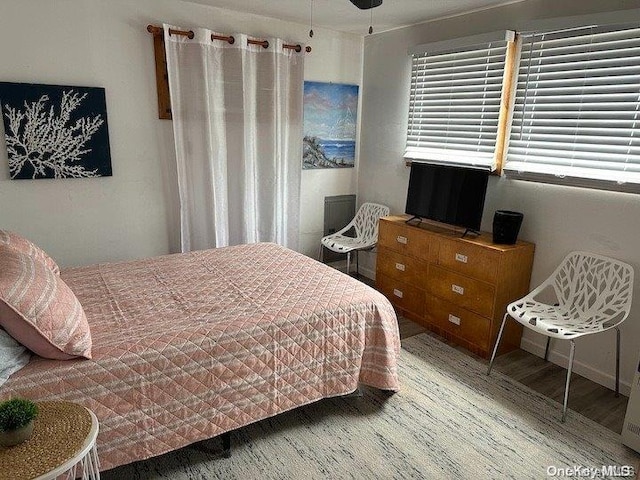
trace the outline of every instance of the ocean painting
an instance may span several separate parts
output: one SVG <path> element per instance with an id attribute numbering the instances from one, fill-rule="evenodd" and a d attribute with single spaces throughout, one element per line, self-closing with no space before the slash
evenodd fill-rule
<path id="1" fill-rule="evenodd" d="M 303 169 L 336 168 L 343 168 L 354 167 L 355 159 L 355 146 L 358 94 L 359 87 L 354 85 L 304 81 L 304 126 Z"/>

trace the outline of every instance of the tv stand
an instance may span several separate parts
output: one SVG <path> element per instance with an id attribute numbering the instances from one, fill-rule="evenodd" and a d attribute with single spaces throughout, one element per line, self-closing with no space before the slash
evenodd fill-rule
<path id="1" fill-rule="evenodd" d="M 471 234 L 475 236 L 476 237 L 480 235 L 480 232 L 476 230 L 472 229 L 466 228 L 461 237 L 462 238 L 466 238 L 464 237 L 468 234 Z"/>
<path id="2" fill-rule="evenodd" d="M 493 244 L 491 233 L 477 232 L 477 236 L 460 237 L 461 230 L 456 231 L 432 224 L 428 220 L 418 224 L 406 224 L 408 215 L 380 218 L 376 274 L 376 286 L 391 302 L 403 316 L 419 323 L 450 340 L 485 358 L 490 356 L 507 305 L 528 293 L 534 250 L 533 243 L 519 241 L 513 245 Z M 499 350 L 500 354 L 519 348 L 523 327 L 515 322 L 507 322 Z"/>
<path id="3" fill-rule="evenodd" d="M 454 235 L 460 235 L 463 237 L 469 233 L 479 234 L 480 232 L 472 229 L 458 226 L 437 221 L 432 219 L 421 217 L 416 215 L 410 216 L 407 214 L 395 218 L 405 218 L 404 223 L 410 226 L 436 231 L 449 232 Z M 417 219 L 417 223 L 413 221 Z"/>

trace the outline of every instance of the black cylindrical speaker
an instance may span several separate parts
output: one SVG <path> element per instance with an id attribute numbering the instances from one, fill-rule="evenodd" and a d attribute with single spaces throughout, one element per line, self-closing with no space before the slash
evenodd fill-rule
<path id="1" fill-rule="evenodd" d="M 493 242 L 497 244 L 515 244 L 516 242 L 523 218 L 523 213 L 504 210 L 497 210 L 494 215 L 493 224 Z"/>

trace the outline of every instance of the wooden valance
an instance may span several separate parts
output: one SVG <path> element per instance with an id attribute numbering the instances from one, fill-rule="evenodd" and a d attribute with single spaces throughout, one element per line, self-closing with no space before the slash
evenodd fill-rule
<path id="1" fill-rule="evenodd" d="M 164 38 L 164 28 L 148 24 L 147 31 L 153 34 L 157 92 L 158 100 L 158 114 L 160 119 L 172 119 L 167 67 L 166 60 L 166 52 Z M 169 29 L 169 34 L 186 36 L 191 39 L 195 36 L 193 30 L 183 30 Z M 211 41 L 219 40 L 225 41 L 231 44 L 235 43 L 235 38 L 231 36 L 211 34 Z M 248 39 L 247 44 L 261 45 L 264 49 L 269 47 L 269 43 L 267 40 L 253 39 Z M 283 48 L 301 52 L 303 47 L 299 44 L 283 44 Z M 311 52 L 311 46 L 305 46 L 305 52 Z"/>

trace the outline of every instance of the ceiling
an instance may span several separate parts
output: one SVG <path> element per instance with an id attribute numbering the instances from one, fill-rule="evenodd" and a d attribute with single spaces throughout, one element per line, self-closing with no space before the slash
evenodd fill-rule
<path id="1" fill-rule="evenodd" d="M 524 0 L 384 0 L 382 6 L 369 10 L 360 10 L 348 0 L 313 0 L 313 26 L 339 31 L 366 35 L 370 22 L 370 17 L 372 13 L 374 32 L 380 32 L 404 26 L 416 24 L 444 17 L 451 16 Z M 311 0 L 187 0 L 196 3 L 275 18 L 296 23 L 309 24 Z"/>

